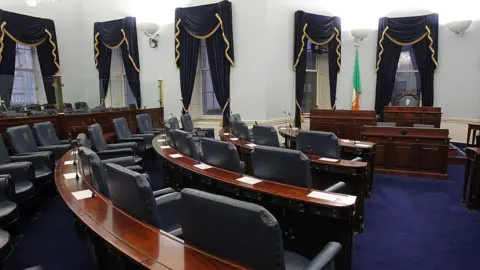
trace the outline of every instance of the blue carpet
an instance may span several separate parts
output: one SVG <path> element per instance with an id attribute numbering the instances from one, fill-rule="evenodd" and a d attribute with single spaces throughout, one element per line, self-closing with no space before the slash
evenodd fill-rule
<path id="1" fill-rule="evenodd" d="M 375 184 L 372 196 L 366 203 L 365 232 L 354 237 L 353 254 L 353 270 L 394 270 L 419 269 L 424 270 L 447 269 L 478 270 L 478 257 L 480 253 L 480 213 L 468 211 L 460 202 L 464 171 L 462 166 L 449 166 L 449 180 L 418 179 L 397 176 L 375 175 Z M 46 270 L 55 269 L 86 270 L 95 268 L 83 239 L 77 239 L 70 211 L 59 196 L 45 204 L 40 215 L 26 224 L 23 229 L 23 237 L 19 238 L 13 254 L 6 263 L 6 269 L 21 269 L 41 264 Z M 163 185 L 163 171 L 157 169 L 150 173 L 154 191 Z M 160 168 L 159 162 L 152 167 Z"/>

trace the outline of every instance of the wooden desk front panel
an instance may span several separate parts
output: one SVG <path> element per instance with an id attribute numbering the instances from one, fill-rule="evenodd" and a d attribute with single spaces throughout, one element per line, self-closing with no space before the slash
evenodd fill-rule
<path id="1" fill-rule="evenodd" d="M 364 125 L 376 125 L 376 116 L 375 111 L 370 111 L 332 110 L 312 110 L 310 118 L 310 130 L 332 132 L 336 134 L 338 138 L 357 140 L 361 140 L 361 131 Z"/>
<path id="2" fill-rule="evenodd" d="M 438 128 L 440 128 L 442 112 L 440 107 L 408 107 L 386 106 L 384 112 L 383 122 L 395 122 L 398 127 L 413 127 L 414 124 L 418 124 L 433 125 Z"/>
<path id="3" fill-rule="evenodd" d="M 398 127 L 387 127 L 365 126 L 362 138 L 364 140 L 378 143 L 376 144 L 375 170 L 388 173 L 404 173 L 413 176 L 420 176 L 440 178 L 445 178 L 447 171 L 449 141 L 447 129 L 402 128 Z"/>

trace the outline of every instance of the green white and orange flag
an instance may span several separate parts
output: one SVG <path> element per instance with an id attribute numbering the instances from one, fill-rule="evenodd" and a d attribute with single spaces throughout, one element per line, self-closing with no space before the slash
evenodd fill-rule
<path id="1" fill-rule="evenodd" d="M 353 85 L 352 106 L 352 110 L 360 110 L 360 104 L 361 84 L 360 71 L 358 55 L 358 48 L 357 46 L 355 61 L 354 73 L 353 78 Z"/>

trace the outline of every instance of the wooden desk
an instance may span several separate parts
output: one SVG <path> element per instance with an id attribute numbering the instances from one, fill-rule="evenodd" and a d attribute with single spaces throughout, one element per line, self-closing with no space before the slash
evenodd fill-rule
<path id="1" fill-rule="evenodd" d="M 464 180 L 463 191 L 462 202 L 467 204 L 468 209 L 475 210 L 480 210 L 480 147 L 466 147 L 466 153 L 468 160 L 465 170 L 465 175 Z M 467 193 L 467 188 L 468 190 L 468 196 Z"/>
<path id="2" fill-rule="evenodd" d="M 172 148 L 164 149 L 160 148 L 165 143 L 157 141 L 158 136 L 154 139 L 153 146 L 163 159 L 165 171 L 165 180 L 168 185 L 178 190 L 187 187 L 193 188 L 255 203 L 263 206 L 273 214 L 279 222 L 283 232 L 284 249 L 296 252 L 310 259 L 320 252 L 328 241 L 336 241 L 342 244 L 342 250 L 335 260 L 337 269 L 351 269 L 351 258 L 353 231 L 353 216 L 355 209 L 355 196 L 339 194 L 335 201 L 312 198 L 307 196 L 311 191 L 305 188 L 285 185 L 276 182 L 264 181 L 254 185 L 245 184 L 236 180 L 244 175 L 214 167 L 203 171 L 193 166 L 199 162 L 188 157 L 174 158 L 169 156 L 178 152 Z"/>
<path id="3" fill-rule="evenodd" d="M 365 126 L 362 135 L 362 139 L 368 141 L 377 143 L 376 148 L 375 168 L 376 172 L 394 174 L 442 179 L 447 179 L 448 150 L 450 141 L 448 129 L 428 128 L 390 127 Z"/>
<path id="4" fill-rule="evenodd" d="M 467 147 L 471 146 L 475 146 L 475 141 L 477 133 L 477 131 L 480 131 L 480 124 L 468 124 L 467 139 Z M 479 143 L 480 143 L 480 142 L 476 142 Z"/>
<path id="5" fill-rule="evenodd" d="M 109 199 L 94 191 L 94 197 L 78 201 L 73 197 L 72 192 L 88 189 L 94 190 L 89 182 L 89 176 L 80 172 L 80 180 L 64 178 L 64 173 L 74 173 L 76 168 L 72 165 L 63 165 L 64 161 L 72 159 L 71 150 L 60 159 L 55 170 L 55 183 L 60 195 L 73 213 L 78 230 L 87 240 L 90 249 L 95 255 L 98 269 L 212 269 L 243 269 L 238 265 L 209 255 L 186 245 L 179 239 L 150 225 L 137 220 L 114 206 Z"/>
<path id="6" fill-rule="evenodd" d="M 397 125 L 397 127 L 413 127 L 414 124 L 420 124 L 433 125 L 437 128 L 440 128 L 441 122 L 442 113 L 440 107 L 413 107 L 391 106 L 385 106 L 383 114 L 383 122 L 395 122 Z"/>
<path id="7" fill-rule="evenodd" d="M 310 114 L 310 130 L 315 131 L 320 131 L 333 132 L 340 138 L 355 140 L 360 140 L 362 127 L 365 125 L 376 125 L 376 112 L 372 110 L 322 110 L 318 109 L 316 110 L 312 110 Z"/>

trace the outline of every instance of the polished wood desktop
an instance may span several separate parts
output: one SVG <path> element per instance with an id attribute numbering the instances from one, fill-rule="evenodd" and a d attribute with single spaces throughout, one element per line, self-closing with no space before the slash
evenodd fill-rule
<path id="1" fill-rule="evenodd" d="M 335 133 L 339 138 L 355 140 L 360 140 L 361 136 L 361 130 L 364 125 L 376 125 L 376 112 L 372 110 L 326 110 L 316 109 L 311 111 L 310 116 L 310 130 L 315 131 L 323 131 Z"/>
<path id="2" fill-rule="evenodd" d="M 467 204 L 468 209 L 473 210 L 480 210 L 480 147 L 466 147 L 466 153 L 468 160 L 465 168 L 465 172 L 463 190 L 462 202 Z M 468 189 L 468 194 L 466 193 Z"/>
<path id="3" fill-rule="evenodd" d="M 468 124 L 467 137 L 467 147 L 476 145 L 475 144 L 476 136 L 479 135 L 480 135 L 480 124 Z M 476 142 L 478 143 L 480 143 L 480 142 Z"/>
<path id="4" fill-rule="evenodd" d="M 362 140 L 368 141 L 376 143 L 375 172 L 391 174 L 399 174 L 411 176 L 445 179 L 447 178 L 448 151 L 450 141 L 448 129 L 430 128 L 394 127 L 365 126 L 362 135 Z"/>
<path id="5" fill-rule="evenodd" d="M 85 236 L 90 249 L 95 255 L 98 269 L 216 269 L 220 270 L 227 269 L 245 269 L 235 263 L 220 259 L 184 244 L 182 240 L 136 219 L 114 206 L 111 201 L 100 193 L 95 191 L 90 183 L 90 176 L 88 172 L 78 171 L 80 179 L 65 179 L 64 174 L 75 173 L 75 165 L 64 165 L 65 161 L 75 159 L 70 150 L 60 159 L 55 170 L 55 184 L 60 195 L 73 214 L 78 232 Z M 71 192 L 79 191 L 89 189 L 94 192 L 94 196 L 83 200 L 76 200 Z"/>
<path id="6" fill-rule="evenodd" d="M 385 106 L 383 114 L 383 122 L 395 122 L 398 127 L 413 127 L 414 124 L 418 124 L 433 125 L 437 128 L 440 128 L 441 122 L 442 113 L 440 107 L 420 107 L 414 106 L 410 107 L 406 106 Z"/>
<path id="7" fill-rule="evenodd" d="M 236 180 L 244 175 L 214 167 L 206 170 L 201 170 L 194 166 L 200 162 L 186 156 L 175 158 L 170 156 L 179 152 L 172 148 L 161 148 L 166 145 L 164 140 L 159 141 L 161 137 L 157 136 L 153 142 L 153 146 L 163 159 L 165 171 L 165 180 L 167 185 L 178 190 L 186 187 L 193 188 L 255 203 L 263 206 L 271 212 L 277 218 L 284 233 L 283 238 L 284 248 L 298 253 L 311 259 L 321 250 L 327 241 L 336 241 L 342 244 L 342 250 L 336 260 L 336 269 L 351 269 L 352 240 L 354 231 L 353 222 L 353 217 L 355 209 L 355 196 L 339 194 L 336 200 L 319 199 L 307 196 L 312 191 L 305 188 L 290 186 L 270 181 L 263 181 L 254 185 L 249 185 Z M 328 195 L 332 193 L 322 192 Z"/>

